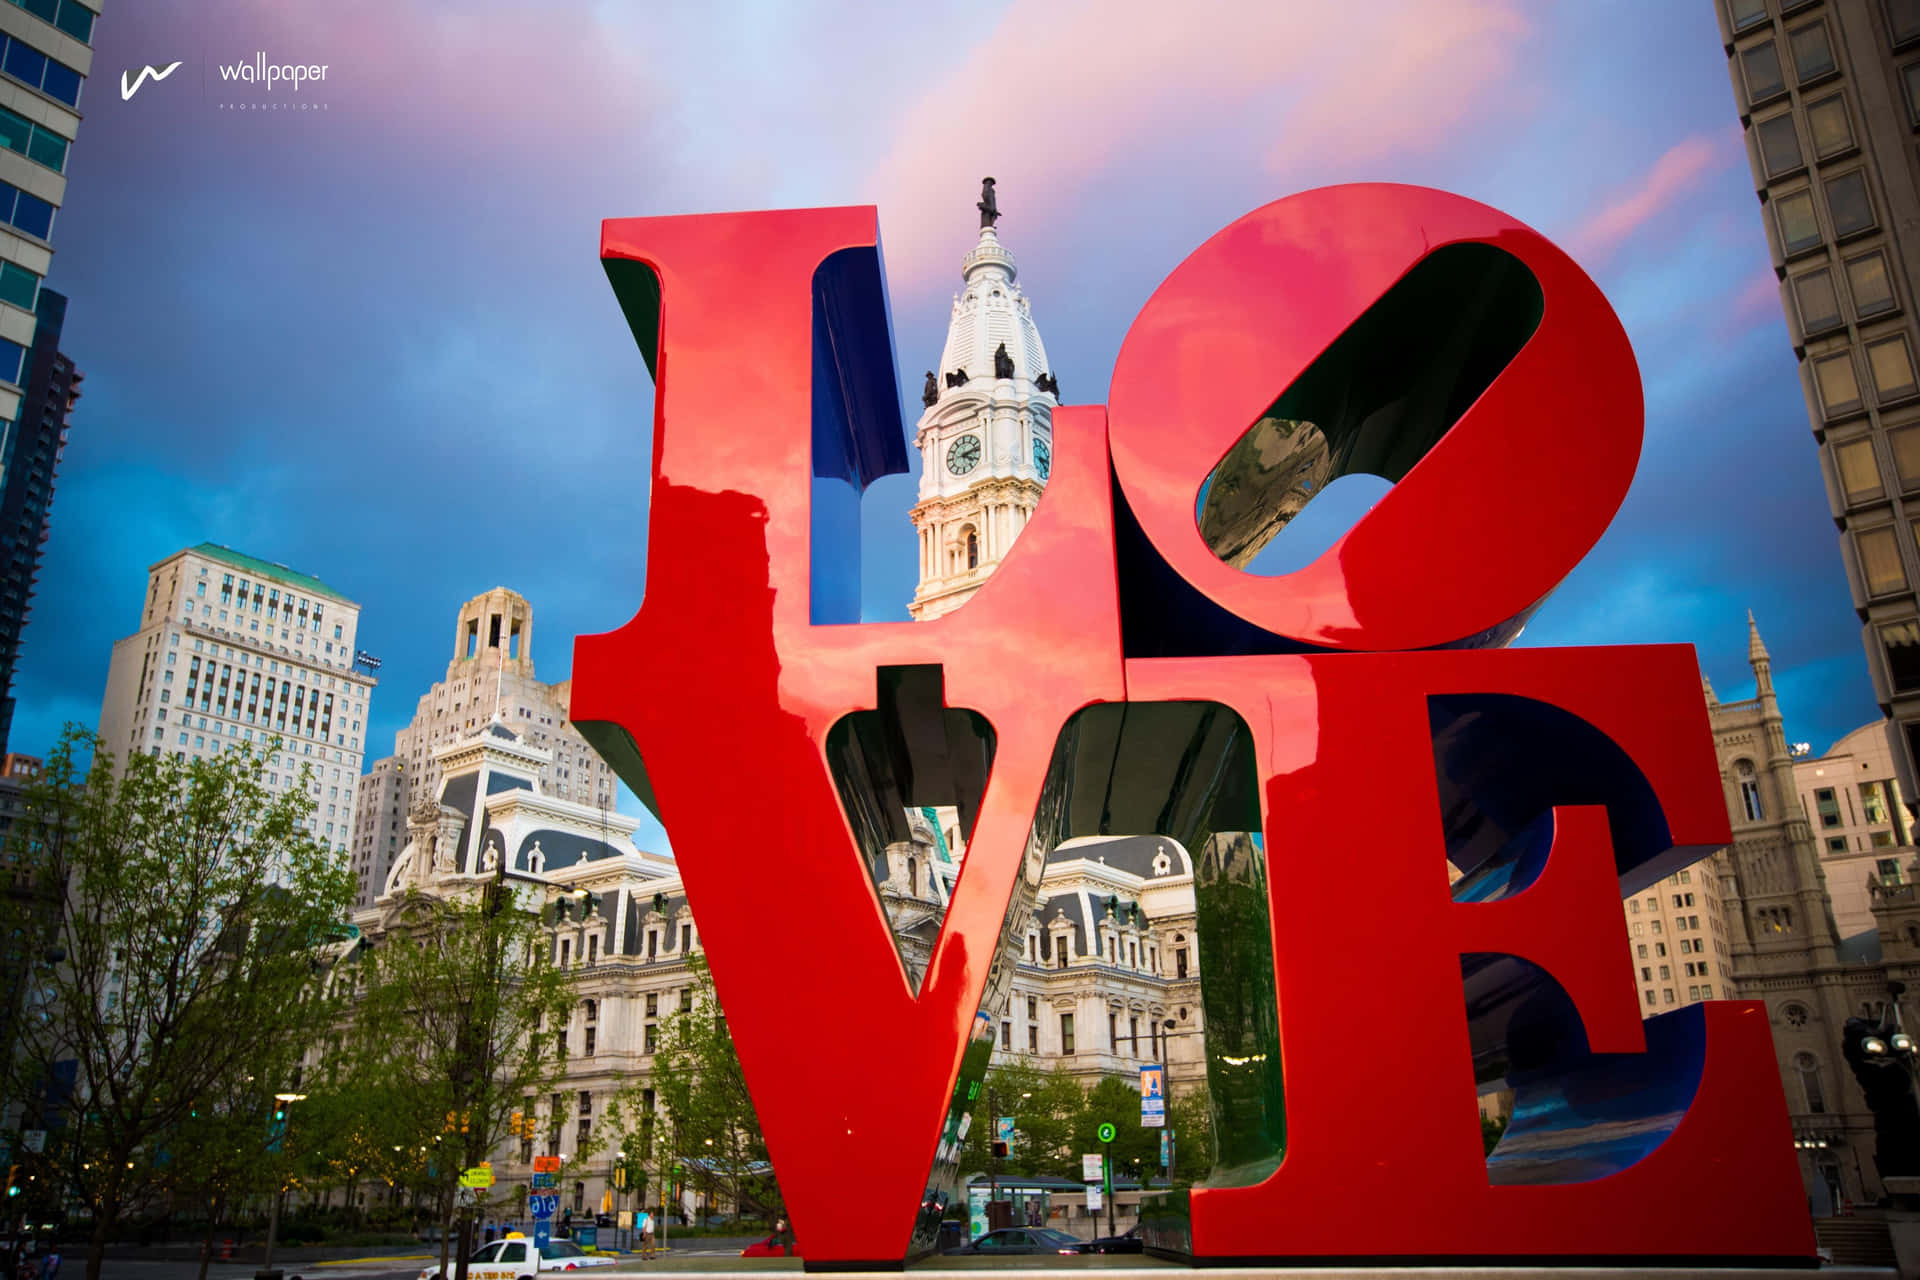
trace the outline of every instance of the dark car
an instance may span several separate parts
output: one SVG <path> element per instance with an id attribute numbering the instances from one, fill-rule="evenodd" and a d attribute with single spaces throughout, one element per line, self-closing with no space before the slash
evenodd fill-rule
<path id="1" fill-rule="evenodd" d="M 1144 1253 L 1144 1242 L 1140 1226 L 1136 1225 L 1128 1231 L 1118 1235 L 1095 1238 L 1086 1244 L 1084 1252 L 1095 1254 Z"/>
<path id="2" fill-rule="evenodd" d="M 1085 1244 L 1074 1237 L 1053 1228 L 1004 1228 L 985 1233 L 965 1247 L 946 1251 L 949 1256 L 1000 1256 L 1056 1254 L 1078 1255 L 1085 1252 Z"/>

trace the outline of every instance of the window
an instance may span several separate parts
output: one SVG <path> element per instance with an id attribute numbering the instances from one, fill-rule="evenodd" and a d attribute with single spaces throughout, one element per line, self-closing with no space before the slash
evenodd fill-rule
<path id="1" fill-rule="evenodd" d="M 1865 820 L 1871 824 L 1886 824 L 1889 820 L 1889 812 L 1886 791 L 1887 783 L 1875 781 L 1860 783 L 1858 788 Z"/>
<path id="2" fill-rule="evenodd" d="M 1830 217 L 1836 236 L 1842 239 L 1873 229 L 1876 221 L 1863 170 L 1855 170 L 1826 181 L 1824 185 Z"/>
<path id="3" fill-rule="evenodd" d="M 1061 1052 L 1065 1055 L 1071 1055 L 1075 1053 L 1074 1029 L 1074 1019 L 1072 1013 L 1064 1013 L 1060 1015 Z"/>
<path id="4" fill-rule="evenodd" d="M 1736 774 L 1744 818 L 1750 822 L 1763 821 L 1764 814 L 1758 782 L 1752 764 L 1744 759 L 1736 763 Z"/>
<path id="5" fill-rule="evenodd" d="M 1646 944 L 1642 943 L 1637 946 L 1637 957 L 1641 959 L 1647 958 L 1648 952 Z"/>
<path id="6" fill-rule="evenodd" d="M 1028 1028 L 1028 1052 L 1037 1054 L 1038 1050 L 1037 1036 L 1038 1038 L 1038 1029 L 1037 1025 L 1030 1024 Z"/>
<path id="7" fill-rule="evenodd" d="M 1843 853 L 1848 851 L 1848 844 L 1845 837 L 1828 837 L 1827 842 L 1828 851 Z"/>
<path id="8" fill-rule="evenodd" d="M 657 1052 L 658 1046 L 658 1023 L 646 1023 L 644 1029 L 644 1035 L 643 1052 L 650 1054 Z"/>
<path id="9" fill-rule="evenodd" d="M 1898 885 L 1902 883 L 1902 875 L 1897 858 L 1881 858 L 1876 860 L 1876 876 L 1881 883 L 1887 885 Z"/>
<path id="10" fill-rule="evenodd" d="M 1778 178 L 1802 167 L 1804 163 L 1792 115 L 1788 113 L 1775 116 L 1755 124 L 1754 128 L 1758 141 L 1764 174 L 1770 179 Z"/>
<path id="11" fill-rule="evenodd" d="M 597 1028 L 590 1025 L 585 1028 L 584 1035 L 583 1056 L 590 1057 L 595 1056 L 597 1041 Z"/>
<path id="12" fill-rule="evenodd" d="M 77 106 L 82 78 L 79 72 L 45 55 L 28 43 L 17 38 L 0 38 L 0 46 L 4 46 L 4 54 L 0 54 L 0 67 L 10 76 L 70 106 Z"/>
<path id="13" fill-rule="evenodd" d="M 1798 83 L 1804 85 L 1837 70 L 1825 24 L 1817 21 L 1789 32 L 1789 45 Z"/>
<path id="14" fill-rule="evenodd" d="M 1816 247 L 1822 243 L 1822 235 L 1815 215 L 1811 191 L 1801 190 L 1776 197 L 1772 202 L 1783 253 L 1789 257 Z"/>
<path id="15" fill-rule="evenodd" d="M 1898 307 L 1883 251 L 1877 250 L 1846 261 L 1848 284 L 1852 294 L 1856 316 L 1864 319 L 1895 311 Z"/>
<path id="16" fill-rule="evenodd" d="M 10 110 L 0 107 L 0 145 L 59 173 L 63 172 L 68 145 L 66 140 Z"/>
<path id="17" fill-rule="evenodd" d="M 1920 62 L 1906 64 L 1901 69 L 1901 76 L 1905 92 L 1906 106 L 1910 123 L 1920 127 Z"/>
<path id="18" fill-rule="evenodd" d="M 1860 408 L 1862 404 L 1859 388 L 1850 352 L 1844 350 L 1812 361 L 1814 380 L 1823 410 L 1828 417 L 1835 417 Z"/>
<path id="19" fill-rule="evenodd" d="M 1830 270 L 1824 267 L 1793 278 L 1793 294 L 1803 333 L 1810 336 L 1843 327 L 1844 321 Z"/>
<path id="20" fill-rule="evenodd" d="M 1744 50 L 1741 55 L 1741 68 L 1746 81 L 1749 104 L 1758 104 L 1785 94 L 1786 84 L 1775 41 L 1768 40 Z"/>
<path id="21" fill-rule="evenodd" d="M 1826 1108 L 1817 1059 L 1810 1053 L 1803 1052 L 1795 1056 L 1794 1065 L 1805 1096 L 1808 1112 L 1816 1114 L 1825 1113 Z"/>
<path id="22" fill-rule="evenodd" d="M 1011 1051 L 1012 1047 L 1011 1034 L 1011 1022 L 1003 1019 L 1000 1025 L 1000 1048 L 1004 1051 Z"/>
<path id="23" fill-rule="evenodd" d="M 1855 145 L 1843 96 L 1835 94 L 1809 104 L 1806 108 L 1810 137 L 1815 157 L 1824 159 L 1843 153 Z"/>
<path id="24" fill-rule="evenodd" d="M 1884 0 L 1886 13 L 1892 41 L 1896 46 L 1920 37 L 1920 4 L 1913 0 Z"/>
<path id="25" fill-rule="evenodd" d="M 1672 988 L 1664 988 L 1662 993 L 1665 1004 L 1675 1004 L 1675 995 Z"/>
<path id="26" fill-rule="evenodd" d="M 1866 345 L 1866 356 L 1877 396 L 1882 403 L 1908 398 L 1920 391 L 1920 385 L 1916 381 L 1913 359 L 1905 334 L 1897 334 Z"/>
<path id="27" fill-rule="evenodd" d="M 1893 530 L 1887 526 L 1861 532 L 1855 535 L 1863 583 L 1869 596 L 1878 596 L 1899 592 L 1905 588 L 1906 581 Z M 1822 807 L 1822 824 L 1829 827 L 1841 825 L 1838 811 L 1830 813 Z M 1831 803 L 1832 791 L 1822 791 L 1826 795 Z"/>
<path id="28" fill-rule="evenodd" d="M 0 266 L 0 299 L 28 311 L 33 311 L 41 281 L 39 276 L 12 262 L 2 262 Z"/>
<path id="29" fill-rule="evenodd" d="M 1733 30 L 1738 32 L 1768 21 L 1765 0 L 1728 0 L 1728 11 Z"/>

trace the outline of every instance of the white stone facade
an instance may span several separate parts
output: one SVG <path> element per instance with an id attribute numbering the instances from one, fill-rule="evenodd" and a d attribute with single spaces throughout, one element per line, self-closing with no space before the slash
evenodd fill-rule
<path id="1" fill-rule="evenodd" d="M 570 725 L 571 680 L 547 685 L 536 678 L 532 650 L 533 612 L 526 598 L 506 588 L 498 587 L 466 602 L 458 612 L 454 650 L 445 678 L 420 697 L 413 720 L 396 734 L 394 754 L 374 764 L 375 774 L 388 770 L 399 777 L 398 787 L 363 785 L 363 807 L 354 813 L 355 863 L 360 898 L 369 903 L 380 890 L 399 850 L 392 840 L 413 811 L 436 795 L 442 774 L 435 758 L 440 747 L 466 738 L 498 716 L 527 742 L 549 752 L 540 774 L 542 794 L 611 812 L 616 788 L 612 770 Z"/>
<path id="2" fill-rule="evenodd" d="M 949 331 L 927 405 L 916 426 L 915 439 L 923 464 L 918 499 L 911 516 L 919 542 L 919 583 L 909 610 L 916 621 L 937 617 L 957 607 L 990 574 L 1030 518 L 1050 472 L 1052 415 L 1058 395 L 1040 384 L 1053 376 L 1026 297 L 1018 287 L 1016 262 L 989 225 L 963 261 L 964 290 L 954 300 Z"/>
<path id="3" fill-rule="evenodd" d="M 209 542 L 176 553 L 152 566 L 139 629 L 114 644 L 98 730 L 114 755 L 171 752 L 183 759 L 210 756 L 244 743 L 259 749 L 278 739 L 280 746 L 268 756 L 266 780 L 275 792 L 293 789 L 305 774 L 314 812 L 308 824 L 317 839 L 343 853 L 348 848 L 373 678 L 352 669 L 359 606 L 308 575 Z"/>

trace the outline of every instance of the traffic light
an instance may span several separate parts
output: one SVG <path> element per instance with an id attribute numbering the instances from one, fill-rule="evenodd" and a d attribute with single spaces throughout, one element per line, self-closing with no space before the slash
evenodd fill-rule
<path id="1" fill-rule="evenodd" d="M 997 1140 L 991 1143 L 991 1155 L 997 1158 L 1004 1158 L 1008 1156 L 1009 1152 L 1009 1144 L 1005 1141 Z"/>
<path id="2" fill-rule="evenodd" d="M 286 1118 L 286 1110 L 282 1107 L 276 1107 L 273 1114 L 273 1121 L 277 1124 L 283 1123 Z"/>
<path id="3" fill-rule="evenodd" d="M 16 1183 L 18 1164 L 9 1165 L 9 1170 L 7 1178 L 6 1193 L 9 1199 L 20 1194 L 21 1189 Z"/>

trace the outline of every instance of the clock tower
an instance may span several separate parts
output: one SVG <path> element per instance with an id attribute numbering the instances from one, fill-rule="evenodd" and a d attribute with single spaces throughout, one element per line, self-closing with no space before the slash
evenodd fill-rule
<path id="1" fill-rule="evenodd" d="M 979 241 L 962 261 L 963 291 L 956 296 L 939 369 L 928 372 L 915 439 L 923 460 L 920 488 L 911 516 L 919 541 L 919 582 L 909 609 L 915 621 L 938 617 L 958 607 L 987 579 L 1030 517 L 1040 497 L 1051 467 L 1051 416 L 1059 394 L 1026 298 L 1017 285 L 1015 257 L 1000 243 L 994 224 L 1000 215 L 990 178 L 983 185 Z"/>

